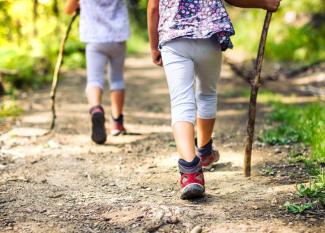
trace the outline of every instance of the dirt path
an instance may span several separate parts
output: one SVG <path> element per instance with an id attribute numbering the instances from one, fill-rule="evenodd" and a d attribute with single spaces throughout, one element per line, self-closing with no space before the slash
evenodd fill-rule
<path id="1" fill-rule="evenodd" d="M 308 232 L 312 233 L 324 232 L 324 219 L 308 215 L 294 216 L 286 213 L 282 206 L 286 200 L 292 200 L 296 182 L 304 177 L 299 169 L 285 165 L 285 148 L 281 148 L 282 153 L 275 154 L 274 148 L 264 146 L 255 148 L 253 162 L 253 176 L 249 179 L 242 177 L 243 143 L 246 114 L 246 99 L 236 95 L 236 91 L 241 89 L 246 84 L 234 76 L 228 67 L 224 68 L 219 85 L 219 107 L 216 129 L 216 142 L 221 154 L 221 161 L 211 170 L 206 173 L 207 197 L 192 202 L 180 200 L 178 193 L 179 187 L 175 148 L 170 129 L 169 102 L 167 89 L 162 69 L 153 67 L 147 57 L 128 58 L 126 75 L 128 94 L 125 114 L 130 135 L 118 137 L 109 137 L 105 146 L 97 146 L 90 142 L 89 131 L 88 107 L 83 92 L 86 74 L 83 70 L 67 74 L 67 78 L 60 85 L 58 95 L 58 119 L 55 133 L 45 137 L 29 137 L 40 132 L 37 129 L 48 127 L 50 116 L 47 90 L 34 93 L 28 100 L 27 112 L 20 119 L 14 129 L 0 136 L 0 232 L 188 232 L 199 224 L 204 232 Z M 276 163 L 279 171 L 275 177 L 262 176 L 260 172 L 265 163 Z M 263 112 L 268 110 L 267 106 L 261 106 L 257 127 L 259 132 L 261 125 Z M 294 180 L 287 171 L 288 169 L 296 175 Z"/>

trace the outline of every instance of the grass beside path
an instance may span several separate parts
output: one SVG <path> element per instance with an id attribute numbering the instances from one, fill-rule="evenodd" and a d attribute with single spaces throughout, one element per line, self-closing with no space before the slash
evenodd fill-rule
<path id="1" fill-rule="evenodd" d="M 293 203 L 287 202 L 284 206 L 289 213 L 299 214 L 315 208 L 325 208 L 325 169 L 324 171 L 325 157 L 325 104 L 321 102 L 300 106 L 290 105 L 279 102 L 271 102 L 272 110 L 267 116 L 268 121 L 272 127 L 263 131 L 259 138 L 263 142 L 272 145 L 297 144 L 300 143 L 303 147 L 294 147 L 288 154 L 289 162 L 296 163 L 302 163 L 311 175 L 310 180 L 307 184 L 301 184 L 297 185 L 297 194 L 301 199 L 301 203 Z"/>
<path id="2" fill-rule="evenodd" d="M 278 103 L 273 103 L 273 111 L 268 116 L 268 121 L 271 123 L 276 123 L 277 126 L 264 131 L 260 138 L 264 142 L 273 145 L 279 145 L 302 142 L 303 143 L 310 147 L 311 151 L 310 158 L 319 163 L 325 163 L 325 104 L 320 102 L 319 103 L 315 103 L 304 106 L 291 106 L 286 104 Z"/>

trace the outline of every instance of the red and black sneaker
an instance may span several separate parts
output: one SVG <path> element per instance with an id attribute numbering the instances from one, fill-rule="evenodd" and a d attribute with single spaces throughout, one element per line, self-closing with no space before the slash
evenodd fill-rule
<path id="1" fill-rule="evenodd" d="M 202 155 L 200 155 L 200 157 L 202 165 L 203 168 L 207 168 L 208 169 L 212 167 L 213 163 L 217 162 L 218 160 L 219 162 L 220 156 L 220 155 L 218 151 L 216 150 L 212 150 L 211 153 Z"/>
<path id="2" fill-rule="evenodd" d="M 200 158 L 196 156 L 191 162 L 188 162 L 182 159 L 178 160 L 178 164 L 181 176 L 180 182 L 181 184 L 181 194 L 180 198 L 183 199 L 189 199 L 198 198 L 203 196 L 205 191 L 204 182 L 204 177 L 201 163 Z"/>
<path id="3" fill-rule="evenodd" d="M 126 130 L 123 124 L 124 118 L 125 117 L 121 114 L 117 119 L 114 119 L 112 116 L 111 127 L 111 135 L 113 136 L 117 136 L 121 134 L 126 134 Z"/>
<path id="4" fill-rule="evenodd" d="M 187 174 L 185 173 L 181 174 L 181 194 L 180 198 L 183 199 L 192 199 L 196 198 L 203 197 L 205 192 L 204 181 L 204 176 L 202 170 L 201 171 Z"/>
<path id="5" fill-rule="evenodd" d="M 201 163 L 203 168 L 208 168 L 208 169 L 212 167 L 213 163 L 217 162 L 220 158 L 220 155 L 218 151 L 213 148 L 213 143 L 212 138 L 206 145 L 200 148 L 196 146 L 196 152 L 198 157 L 201 159 Z M 195 141 L 195 143 L 197 146 L 197 141 Z"/>
<path id="6" fill-rule="evenodd" d="M 91 138 L 95 143 L 99 144 L 103 144 L 105 143 L 107 138 L 105 126 L 105 115 L 102 106 L 98 105 L 99 106 L 95 106 L 90 109 L 91 118 L 92 126 L 92 131 Z"/>

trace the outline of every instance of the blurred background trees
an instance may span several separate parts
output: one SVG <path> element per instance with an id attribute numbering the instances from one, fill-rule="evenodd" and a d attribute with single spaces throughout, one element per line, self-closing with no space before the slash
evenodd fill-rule
<path id="1" fill-rule="evenodd" d="M 36 87 L 49 79 L 57 53 L 62 32 L 67 23 L 69 17 L 62 12 L 64 0 L 0 0 L 0 69 L 6 69 L 17 73 L 6 78 L 6 73 L 2 75 L 8 92 L 13 88 L 27 87 Z M 266 52 L 266 57 L 276 62 L 292 62 L 310 64 L 325 60 L 325 2 L 321 0 L 310 1 L 306 0 L 299 1 L 283 1 L 280 10 L 274 15 L 270 30 Z M 237 33 L 233 38 L 235 49 L 246 59 L 254 58 L 265 13 L 260 10 L 254 10 L 240 9 L 227 6 Z M 143 52 L 147 49 L 146 16 L 146 6 L 147 0 L 127 0 L 132 24 L 133 36 L 129 43 L 129 53 Z M 65 67 L 70 68 L 85 67 L 84 53 L 84 45 L 79 42 L 77 23 L 74 27 L 65 52 Z"/>

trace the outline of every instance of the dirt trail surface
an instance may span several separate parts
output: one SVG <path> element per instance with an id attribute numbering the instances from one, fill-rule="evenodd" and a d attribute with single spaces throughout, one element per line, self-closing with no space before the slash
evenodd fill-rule
<path id="1" fill-rule="evenodd" d="M 23 101 L 28 103 L 25 113 L 10 130 L 0 136 L 0 232 L 175 232 L 284 232 L 324 232 L 324 217 L 310 214 L 297 216 L 286 213 L 283 205 L 286 200 L 294 200 L 295 183 L 305 181 L 305 176 L 300 169 L 285 162 L 286 147 L 276 148 L 255 144 L 253 158 L 253 173 L 251 178 L 244 178 L 242 174 L 243 150 L 248 99 L 235 94 L 247 83 L 234 76 L 229 67 L 225 66 L 218 84 L 219 93 L 217 123 L 215 129 L 215 142 L 221 154 L 221 161 L 205 173 L 207 196 L 194 201 L 184 201 L 179 199 L 179 175 L 177 169 L 177 154 L 170 127 L 169 100 L 167 87 L 162 69 L 152 66 L 147 56 L 128 58 L 126 68 L 127 96 L 125 114 L 128 135 L 116 137 L 109 137 L 107 143 L 101 147 L 90 142 L 90 126 L 87 103 L 84 96 L 85 70 L 67 72 L 58 89 L 57 104 L 58 115 L 56 132 L 46 136 L 35 137 L 42 132 L 41 128 L 48 128 L 50 120 L 48 89 L 36 92 Z M 277 169 L 277 176 L 263 176 L 260 171 L 265 164 L 273 164 Z M 260 105 L 256 132 L 260 131 L 264 123 L 263 114 L 268 111 L 268 106 Z M 268 87 L 285 93 L 285 85 L 273 84 Z M 109 118 L 109 101 L 106 97 L 105 106 L 107 118 Z"/>

